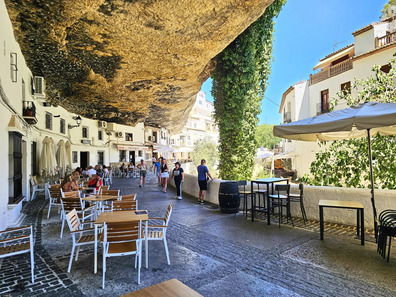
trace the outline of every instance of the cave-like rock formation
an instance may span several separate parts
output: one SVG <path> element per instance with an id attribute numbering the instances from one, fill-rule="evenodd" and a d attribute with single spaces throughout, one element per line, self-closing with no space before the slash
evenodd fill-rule
<path id="1" fill-rule="evenodd" d="M 178 127 L 182 124 L 203 81 L 209 77 L 214 65 L 214 57 L 261 15 L 272 0 L 60 0 L 5 0 L 12 21 L 17 39 L 20 44 L 26 60 L 34 75 L 44 76 L 47 83 L 47 99 L 54 104 L 58 104 L 71 111 L 91 118 L 129 124 L 144 121 L 149 124 L 160 125 L 173 129 Z"/>

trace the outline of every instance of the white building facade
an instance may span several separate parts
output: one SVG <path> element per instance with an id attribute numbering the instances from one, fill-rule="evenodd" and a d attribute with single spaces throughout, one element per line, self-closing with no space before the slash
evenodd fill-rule
<path id="1" fill-rule="evenodd" d="M 180 161 L 186 161 L 191 160 L 191 153 L 193 150 L 196 143 L 203 140 L 212 142 L 216 144 L 218 143 L 218 130 L 213 117 L 214 109 L 213 103 L 207 100 L 203 91 L 200 91 L 196 96 L 196 100 L 185 125 L 179 134 L 175 134 L 170 137 L 170 142 L 172 149 L 172 157 Z"/>
<path id="2" fill-rule="evenodd" d="M 308 80 L 296 83 L 287 89 L 283 94 L 279 112 L 283 115 L 282 120 L 285 123 L 315 116 L 329 111 L 331 102 L 341 90 L 355 92 L 351 87 L 356 79 L 364 79 L 373 75 L 372 67 L 378 64 L 385 73 L 389 71 L 389 63 L 396 51 L 396 18 L 392 17 L 369 25 L 352 33 L 355 39 L 353 43 L 324 57 L 313 69 L 318 71 L 310 75 Z M 298 177 L 308 174 L 311 162 L 315 159 L 315 153 L 319 151 L 321 147 L 316 143 L 282 140 L 283 153 L 275 157 L 279 159 L 291 159 L 292 169 L 296 171 Z M 340 100 L 334 108 L 341 109 L 347 107 L 347 103 Z"/>

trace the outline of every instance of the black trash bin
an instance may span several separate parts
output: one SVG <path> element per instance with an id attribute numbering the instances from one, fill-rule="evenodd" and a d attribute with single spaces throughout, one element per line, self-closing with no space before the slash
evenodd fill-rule
<path id="1" fill-rule="evenodd" d="M 240 199 L 238 185 L 238 183 L 234 181 L 222 181 L 219 186 L 219 204 L 220 208 L 223 213 L 239 213 Z"/>

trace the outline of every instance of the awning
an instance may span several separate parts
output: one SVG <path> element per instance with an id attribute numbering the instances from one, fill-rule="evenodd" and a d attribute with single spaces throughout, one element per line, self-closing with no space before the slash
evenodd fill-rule
<path id="1" fill-rule="evenodd" d="M 163 152 L 161 153 L 168 152 L 174 152 L 174 149 L 166 145 L 156 144 L 152 147 L 154 147 L 154 151 L 157 152 Z"/>
<path id="2" fill-rule="evenodd" d="M 126 150 L 130 151 L 139 150 L 144 150 L 149 149 L 145 146 L 131 145 L 120 144 L 117 144 L 116 146 L 118 150 Z"/>
<path id="3" fill-rule="evenodd" d="M 17 132 L 23 135 L 24 136 L 26 136 L 26 128 L 25 128 L 23 123 L 16 115 L 12 115 L 9 122 L 8 127 L 8 131 L 11 132 Z"/>
<path id="4" fill-rule="evenodd" d="M 193 148 L 189 147 L 174 147 L 172 148 L 174 153 L 188 153 L 193 152 Z"/>

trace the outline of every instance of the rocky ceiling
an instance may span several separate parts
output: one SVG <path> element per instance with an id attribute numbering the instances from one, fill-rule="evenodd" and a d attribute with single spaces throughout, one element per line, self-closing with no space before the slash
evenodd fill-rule
<path id="1" fill-rule="evenodd" d="M 17 39 L 20 44 L 26 60 L 34 75 L 44 76 L 47 84 L 47 98 L 51 103 L 61 105 L 70 111 L 91 118 L 127 124 L 143 121 L 151 125 L 159 125 L 174 129 L 180 128 L 191 108 L 195 95 L 199 90 L 202 83 L 209 77 L 214 65 L 214 57 L 261 15 L 272 0 L 79 0 L 5 0 Z"/>

